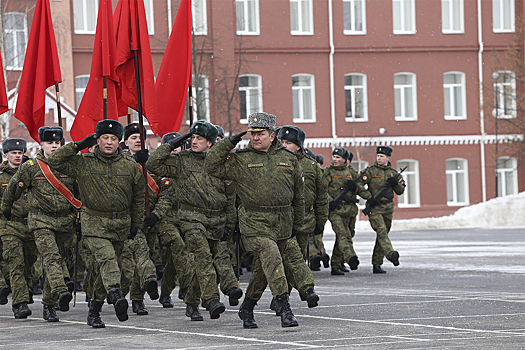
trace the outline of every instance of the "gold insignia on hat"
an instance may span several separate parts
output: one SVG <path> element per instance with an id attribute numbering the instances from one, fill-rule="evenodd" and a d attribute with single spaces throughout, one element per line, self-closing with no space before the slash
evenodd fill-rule
<path id="1" fill-rule="evenodd" d="M 112 124 L 109 124 L 110 129 L 112 126 Z"/>
<path id="2" fill-rule="evenodd" d="M 51 135 L 54 137 L 56 137 L 56 134 Z"/>
<path id="3" fill-rule="evenodd" d="M 257 118 L 254 118 L 253 121 L 256 122 L 257 122 Z"/>
<path id="4" fill-rule="evenodd" d="M 17 140 L 16 145 L 19 145 L 19 141 L 18 142 Z"/>

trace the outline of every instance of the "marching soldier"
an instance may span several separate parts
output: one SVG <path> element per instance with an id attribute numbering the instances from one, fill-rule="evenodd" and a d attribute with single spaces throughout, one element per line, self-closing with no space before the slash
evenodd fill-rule
<path id="1" fill-rule="evenodd" d="M 297 233 L 302 227 L 304 215 L 304 205 L 302 169 L 295 155 L 284 148 L 274 135 L 276 116 L 265 113 L 253 113 L 248 117 L 249 130 L 251 134 L 250 143 L 246 149 L 231 153 L 247 131 L 219 141 L 210 151 L 206 159 L 206 171 L 222 179 L 234 181 L 241 204 L 238 210 L 240 230 L 246 250 L 255 254 L 253 271 L 245 297 L 239 311 L 239 316 L 243 321 L 243 328 L 258 328 L 253 316 L 253 309 L 262 294 L 260 286 L 268 284 L 281 309 L 281 327 L 299 326 L 290 306 L 287 281 L 282 260 L 282 256 L 289 238 Z"/>
<path id="2" fill-rule="evenodd" d="M 106 297 L 114 305 L 115 313 L 119 321 L 126 321 L 128 317 L 127 311 L 128 303 L 120 288 L 121 272 L 118 264 L 126 238 L 133 239 L 142 225 L 144 213 L 145 183 L 144 178 L 135 161 L 121 152 L 119 142 L 123 135 L 123 125 L 114 120 L 102 120 L 96 124 L 96 134 L 90 135 L 80 142 L 70 143 L 53 152 L 48 159 L 48 164 L 53 168 L 77 180 L 83 203 L 81 217 L 82 232 L 86 247 L 92 259 L 94 280 L 92 295 L 93 299 L 89 306 L 87 323 L 94 328 L 106 327 L 100 317 L 100 310 Z M 95 144 L 97 145 L 92 153 L 76 154 L 80 151 Z"/>
<path id="3" fill-rule="evenodd" d="M 368 167 L 365 172 L 359 180 L 357 184 L 368 184 L 368 190 L 364 191 L 361 196 L 367 200 L 367 207 L 371 206 L 372 208 L 369 214 L 369 219 L 371 226 L 376 233 L 376 239 L 372 257 L 373 273 L 380 274 L 387 273 L 381 267 L 385 256 L 395 266 L 399 266 L 399 253 L 393 249 L 391 242 L 388 236 L 391 226 L 394 209 L 394 204 L 393 200 L 383 197 L 377 200 L 373 197 L 387 182 L 390 186 L 387 192 L 393 196 L 393 191 L 398 195 L 403 194 L 406 186 L 402 177 L 391 165 L 389 158 L 392 154 L 393 148 L 389 146 L 377 146 L 376 151 L 376 161 L 373 165 Z"/>
<path id="4" fill-rule="evenodd" d="M 24 192 L 27 191 L 28 225 L 30 233 L 34 235 L 38 250 L 42 256 L 46 275 L 43 294 L 43 318 L 50 322 L 57 322 L 59 319 L 54 308 L 57 304 L 60 311 L 69 311 L 69 303 L 72 298 L 71 292 L 75 282 L 70 280 L 66 262 L 68 245 L 72 239 L 74 222 L 74 209 L 80 209 L 82 203 L 73 196 L 79 191 L 73 179 L 50 168 L 47 162 L 48 157 L 61 146 L 63 138 L 63 129 L 59 127 L 40 127 L 38 134 L 42 147 L 37 154 L 35 159 L 25 162 L 11 180 L 2 200 L 2 211 L 8 211 Z M 67 287 L 66 282 L 70 284 L 71 290 Z"/>

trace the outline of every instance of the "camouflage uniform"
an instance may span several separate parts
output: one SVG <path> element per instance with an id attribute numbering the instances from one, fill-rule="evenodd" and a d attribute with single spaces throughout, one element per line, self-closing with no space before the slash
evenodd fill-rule
<path id="1" fill-rule="evenodd" d="M 372 266 L 381 266 L 385 257 L 390 261 L 394 250 L 388 236 L 391 226 L 394 209 L 394 202 L 388 198 L 382 197 L 379 204 L 373 207 L 369 215 L 369 220 L 372 227 L 377 235 L 372 257 Z M 368 185 L 368 190 L 364 191 L 360 196 L 367 200 L 377 193 L 386 182 L 388 178 L 396 176 L 398 180 L 398 184 L 392 189 L 391 187 L 388 191 L 392 196 L 394 191 L 398 195 L 402 195 L 406 187 L 403 179 L 393 167 L 392 169 L 390 161 L 387 165 L 379 165 L 376 161 L 373 165 L 368 167 L 358 183 Z"/>
<path id="2" fill-rule="evenodd" d="M 70 143 L 54 151 L 48 159 L 49 166 L 77 180 L 83 204 L 81 218 L 83 238 L 88 251 L 93 259 L 93 287 L 92 298 L 98 302 L 103 302 L 109 290 L 113 288 L 120 288 L 121 271 L 119 265 L 119 258 L 122 253 L 124 242 L 127 238 L 131 227 L 142 228 L 144 211 L 145 182 L 141 172 L 134 160 L 122 154 L 119 148 L 115 154 L 108 156 L 102 155 L 97 146 L 93 152 L 79 155 L 74 143 Z"/>
<path id="3" fill-rule="evenodd" d="M 19 170 L 11 180 L 2 200 L 2 211 L 7 211 L 27 190 L 27 208 L 29 212 L 28 221 L 29 231 L 34 235 L 37 247 L 42 256 L 46 274 L 42 304 L 53 307 L 57 302 L 59 292 L 68 291 L 63 277 L 69 277 L 66 261 L 68 256 L 66 250 L 67 246 L 74 236 L 73 232 L 74 218 L 73 205 L 49 183 L 36 160 L 37 159 L 47 163 L 42 149 L 37 154 L 35 160 L 30 160 L 21 165 Z M 77 188 L 73 179 L 52 169 L 54 175 L 72 193 L 78 193 Z M 23 188 L 18 184 L 24 183 Z"/>

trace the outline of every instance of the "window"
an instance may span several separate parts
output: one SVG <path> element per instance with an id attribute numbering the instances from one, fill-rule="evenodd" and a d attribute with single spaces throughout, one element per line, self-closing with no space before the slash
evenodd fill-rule
<path id="1" fill-rule="evenodd" d="M 464 12 L 463 0 L 442 0 L 442 32 L 445 34 L 460 33 L 464 32 Z"/>
<path id="2" fill-rule="evenodd" d="M 394 75 L 395 106 L 395 120 L 400 121 L 410 121 L 417 120 L 416 86 L 416 79 L 415 74 L 409 73 L 400 73 Z"/>
<path id="3" fill-rule="evenodd" d="M 466 108 L 465 75 L 464 73 L 458 72 L 448 72 L 443 75 L 444 104 L 444 118 L 447 120 L 467 119 Z"/>
<path id="4" fill-rule="evenodd" d="M 74 29 L 75 34 L 95 34 L 96 30 L 97 17 L 98 11 L 98 0 L 73 0 L 74 21 L 75 31 Z"/>
<path id="5" fill-rule="evenodd" d="M 202 120 L 210 121 L 209 100 L 209 81 L 207 76 L 202 75 L 200 76 L 193 76 L 192 96 L 193 98 L 193 121 Z M 189 124 L 189 115 L 187 115 L 186 123 Z M 186 106 L 186 110 L 188 110 L 188 101 L 187 99 Z"/>
<path id="6" fill-rule="evenodd" d="M 259 20 L 259 5 L 258 0 L 236 0 L 237 31 L 237 35 L 260 35 Z"/>
<path id="7" fill-rule="evenodd" d="M 419 177 L 419 166 L 417 160 L 412 160 L 406 159 L 397 161 L 397 167 L 400 169 L 406 166 L 406 170 L 402 174 L 404 181 L 405 179 L 406 187 L 404 193 L 398 197 L 398 207 L 402 208 L 415 207 L 420 207 Z"/>
<path id="8" fill-rule="evenodd" d="M 357 121 L 368 121 L 367 110 L 367 98 L 366 79 L 366 75 L 360 74 L 349 74 L 345 76 L 345 87 L 346 115 L 346 121 L 350 122 Z"/>
<path id="9" fill-rule="evenodd" d="M 247 119 L 250 114 L 263 111 L 262 104 L 262 97 L 261 76 L 257 75 L 244 75 L 239 77 L 239 85 L 240 107 L 240 119 L 241 123 L 246 123 L 249 121 Z"/>
<path id="10" fill-rule="evenodd" d="M 207 15 L 206 0 L 194 0 L 191 2 L 192 6 L 193 28 L 193 33 L 196 35 L 207 35 Z"/>
<path id="11" fill-rule="evenodd" d="M 314 79 L 314 75 L 294 75 L 292 78 L 293 106 L 293 122 L 315 122 L 316 117 L 315 108 L 315 100 Z"/>
<path id="12" fill-rule="evenodd" d="M 368 164 L 369 163 L 365 161 L 361 161 L 355 160 L 350 163 L 351 167 L 355 170 L 360 174 L 363 170 L 367 168 Z M 359 199 L 358 207 L 360 208 L 364 208 L 367 201 L 360 197 L 358 197 Z"/>
<path id="13" fill-rule="evenodd" d="M 4 23 L 4 34 L 5 66 L 7 70 L 22 70 L 25 57 L 25 52 L 28 38 L 27 27 L 27 19 L 25 14 L 12 12 L 10 13 L 5 13 L 3 17 Z"/>
<path id="14" fill-rule="evenodd" d="M 343 0 L 344 31 L 344 34 L 350 35 L 361 34 L 366 34 L 366 21 L 365 0 Z"/>
<path id="15" fill-rule="evenodd" d="M 499 119 L 505 119 L 516 118 L 516 86 L 515 73 L 508 71 L 500 71 L 493 74 L 494 81 L 495 107 L 493 114 L 498 116 Z"/>
<path id="16" fill-rule="evenodd" d="M 466 159 L 455 158 L 446 160 L 446 171 L 447 193 L 447 205 L 453 206 L 469 205 L 468 178 L 467 170 L 468 168 Z"/>
<path id="17" fill-rule="evenodd" d="M 517 163 L 516 158 L 510 157 L 500 157 L 497 162 L 498 190 L 498 197 L 510 195 L 518 193 L 517 170 Z"/>
<path id="18" fill-rule="evenodd" d="M 145 11 L 148 29 L 148 33 L 149 35 L 153 35 L 155 34 L 154 21 L 154 17 L 153 0 L 144 0 Z"/>
<path id="19" fill-rule="evenodd" d="M 90 75 L 80 75 L 82 76 L 78 76 L 75 78 L 76 96 L 76 101 L 77 111 L 80 105 L 87 86 L 89 79 Z"/>
<path id="20" fill-rule="evenodd" d="M 514 32 L 515 30 L 515 21 L 514 4 L 514 0 L 492 0 L 493 8 L 493 30 L 495 33 Z"/>
<path id="21" fill-rule="evenodd" d="M 290 0 L 291 26 L 291 35 L 313 35 L 313 15 L 312 0 Z"/>
<path id="22" fill-rule="evenodd" d="M 394 34 L 416 34 L 415 23 L 415 0 L 393 0 L 393 23 L 394 27 L 393 30 Z"/>

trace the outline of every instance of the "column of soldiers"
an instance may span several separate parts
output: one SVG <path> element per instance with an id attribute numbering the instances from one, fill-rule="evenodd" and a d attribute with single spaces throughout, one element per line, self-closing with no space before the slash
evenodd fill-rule
<path id="1" fill-rule="evenodd" d="M 248 130 L 225 138 L 223 129 L 205 121 L 195 121 L 187 134 L 170 133 L 163 136 L 159 147 L 151 154 L 142 146 L 140 126 L 135 122 L 124 127 L 114 119 L 97 122 L 96 132 L 83 140 L 63 145 L 63 130 L 59 127 L 43 127 L 38 131 L 42 147 L 35 158 L 22 163 L 27 143 L 22 139 L 6 139 L 1 146 L 7 159 L 0 167 L 3 218 L 0 222 L 1 251 L 3 259 L 0 282 L 0 305 L 8 302 L 8 295 L 12 293 L 12 307 L 15 318 L 26 318 L 32 313 L 27 305 L 33 302 L 31 270 L 40 251 L 44 267 L 43 318 L 50 322 L 60 321 L 56 311 L 68 311 L 77 278 L 73 282 L 67 262 L 79 263 L 81 254 L 87 267 L 83 286 L 88 304 L 87 324 L 95 328 L 105 328 L 99 313 L 105 301 L 112 305 L 119 322 L 128 320 L 128 292 L 136 315 L 148 315 L 143 299 L 146 293 L 167 308 L 174 307 L 170 297 L 178 282 L 180 299 L 186 304 L 186 316 L 193 321 L 204 321 L 198 306 L 203 305 L 212 319 L 218 319 L 227 307 L 221 302 L 220 291 L 228 297 L 230 306 L 237 306 L 244 293 L 239 287 L 240 261 L 243 252 L 253 256 L 251 277 L 238 313 L 244 328 L 258 328 L 254 315 L 254 308 L 268 285 L 273 297 L 270 307 L 281 318 L 281 327 L 299 326 L 288 301 L 293 287 L 310 308 L 317 306 L 319 301 L 312 272 L 330 264 L 322 239 L 326 220 L 331 221 L 336 237 L 331 263 L 331 275 L 343 275 L 346 262 L 352 271 L 358 268 L 359 261 L 352 242 L 358 210 L 356 195 L 363 197 L 371 207 L 370 222 L 377 235 L 372 260 L 374 273 L 386 273 L 381 267 L 384 257 L 399 266 L 399 253 L 394 250 L 388 237 L 393 213 L 393 201 L 376 195 L 386 182 L 397 195 L 404 193 L 404 180 L 389 164 L 392 148 L 385 146 L 377 147 L 377 162 L 359 174 L 350 166 L 352 154 L 343 148 L 334 148 L 331 165 L 322 170 L 323 159 L 304 148 L 305 134 L 299 127 L 289 125 L 276 129 L 276 116 L 265 113 L 254 113 L 248 117 Z M 161 247 L 164 270 L 159 294 L 153 257 Z M 246 148 L 234 150 L 248 131 L 250 140 Z M 119 143 L 122 138 L 127 149 L 123 151 Z"/>

